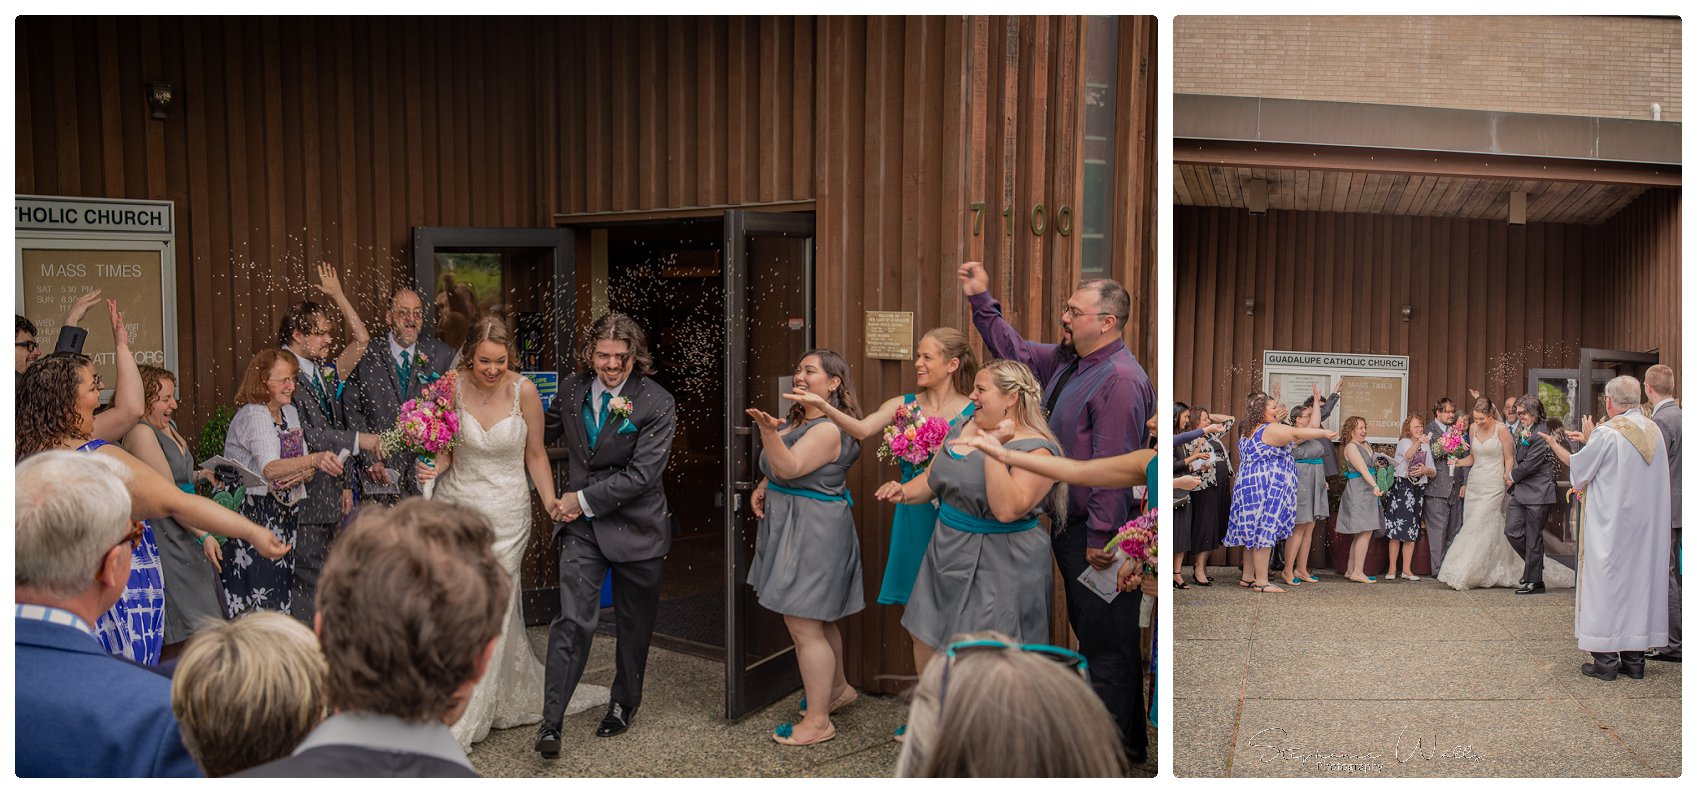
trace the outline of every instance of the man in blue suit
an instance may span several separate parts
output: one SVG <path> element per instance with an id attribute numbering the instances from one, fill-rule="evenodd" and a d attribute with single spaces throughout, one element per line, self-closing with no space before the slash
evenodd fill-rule
<path id="1" fill-rule="evenodd" d="M 184 747 L 171 707 L 169 679 L 107 654 L 94 637 L 90 626 L 118 600 L 129 579 L 132 542 L 139 538 L 130 521 L 131 500 L 124 484 L 126 473 L 119 463 L 98 455 L 53 450 L 25 459 L 16 468 L 15 656 L 16 660 L 16 773 L 22 777 L 198 777 L 202 774 Z"/>

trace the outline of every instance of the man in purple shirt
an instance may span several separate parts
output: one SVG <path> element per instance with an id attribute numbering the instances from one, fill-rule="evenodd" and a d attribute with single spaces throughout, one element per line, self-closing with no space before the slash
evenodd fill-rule
<path id="1" fill-rule="evenodd" d="M 973 321 L 993 357 L 1016 360 L 1029 366 L 1044 385 L 1044 404 L 1052 430 L 1069 458 L 1088 460 L 1127 454 L 1139 448 L 1145 422 L 1154 412 L 1154 393 L 1147 374 L 1123 343 L 1122 332 L 1129 315 L 1130 296 L 1120 283 L 1107 279 L 1084 280 L 1068 298 L 1061 312 L 1062 335 L 1059 345 L 1027 341 L 1002 316 L 1000 304 L 988 293 L 989 277 L 980 262 L 968 262 L 959 267 L 958 278 L 973 310 Z M 1091 681 L 1121 730 L 1129 758 L 1141 763 L 1148 753 L 1138 629 L 1140 592 L 1122 593 L 1110 604 L 1076 581 L 1086 567 L 1107 568 L 1114 556 L 1101 550 L 1115 531 L 1135 514 L 1130 488 L 1095 488 L 1071 486 L 1066 526 L 1056 527 L 1051 544 L 1065 584 L 1068 618 L 1089 666 Z"/>

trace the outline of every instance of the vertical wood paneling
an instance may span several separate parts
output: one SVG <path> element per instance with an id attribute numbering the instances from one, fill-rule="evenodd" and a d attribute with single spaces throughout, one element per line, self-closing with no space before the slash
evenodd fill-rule
<path id="1" fill-rule="evenodd" d="M 410 280 L 410 228 L 427 225 L 544 225 L 551 210 L 530 174 L 541 120 L 523 108 L 512 74 L 529 74 L 539 25 L 519 20 L 363 20 L 168 18 L 81 20 L 19 18 L 16 190 L 42 194 L 164 199 L 176 202 L 179 366 L 185 401 L 179 419 L 191 433 L 210 410 L 226 402 L 252 352 L 273 343 L 276 320 L 289 303 L 309 296 L 307 264 L 321 258 L 339 265 L 351 295 L 370 324 L 395 281 Z M 140 82 L 173 82 L 179 93 L 165 121 L 147 119 Z M 446 46 L 467 36 L 503 47 Z M 467 112 L 501 119 L 499 124 L 473 125 Z M 469 136 L 477 125 L 490 129 L 481 139 Z"/>
<path id="2" fill-rule="evenodd" d="M 1527 369 L 1576 367 L 1579 346 L 1662 351 L 1663 360 L 1678 368 L 1678 191 L 1652 190 L 1610 222 L 1597 226 L 1535 223 L 1512 228 L 1498 221 L 1378 215 L 1272 211 L 1260 219 L 1232 209 L 1177 207 L 1174 238 L 1176 287 L 1175 393 L 1178 400 L 1238 414 L 1246 392 L 1260 385 L 1262 350 L 1281 349 L 1410 355 L 1409 407 L 1424 414 L 1441 395 L 1463 402 L 1468 388 L 1477 388 L 1495 401 L 1524 390 Z M 1264 315 L 1291 312 L 1315 315 L 1313 324 L 1298 318 L 1289 327 Z M 1256 317 L 1245 316 L 1243 299 L 1256 298 Z M 1412 305 L 1412 322 L 1401 322 L 1400 307 Z"/>

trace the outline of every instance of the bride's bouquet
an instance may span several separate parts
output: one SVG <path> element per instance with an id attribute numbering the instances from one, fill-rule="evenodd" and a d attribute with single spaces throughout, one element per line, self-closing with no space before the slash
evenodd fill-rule
<path id="1" fill-rule="evenodd" d="M 1433 453 L 1435 457 L 1448 462 L 1449 475 L 1454 475 L 1457 460 L 1464 458 L 1470 454 L 1470 446 L 1458 423 L 1445 432 L 1439 439 Z"/>
<path id="2" fill-rule="evenodd" d="M 455 373 L 451 371 L 428 384 L 418 397 L 406 401 L 400 408 L 393 429 L 379 433 L 382 453 L 387 456 L 402 452 L 413 454 L 433 469 L 437 455 L 450 451 L 458 440 L 459 420 L 454 404 Z M 433 479 L 421 484 L 421 493 L 427 499 L 431 497 L 434 483 Z"/>
<path id="3" fill-rule="evenodd" d="M 892 423 L 883 430 L 883 443 L 877 451 L 878 460 L 886 463 L 904 461 L 922 470 L 926 467 L 949 433 L 949 423 L 942 418 L 924 416 L 917 405 L 904 404 L 896 409 Z"/>

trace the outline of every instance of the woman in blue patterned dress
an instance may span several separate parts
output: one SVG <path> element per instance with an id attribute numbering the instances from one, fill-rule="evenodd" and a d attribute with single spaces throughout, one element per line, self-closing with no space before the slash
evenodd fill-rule
<path id="1" fill-rule="evenodd" d="M 1394 458 L 1394 482 L 1384 504 L 1384 529 L 1389 541 L 1389 567 L 1384 577 L 1386 581 L 1396 578 L 1399 557 L 1402 564 L 1402 578 L 1411 581 L 1421 580 L 1412 574 L 1413 553 L 1419 537 L 1425 486 L 1430 476 L 1435 476 L 1429 435 L 1425 429 L 1424 416 L 1412 412 L 1405 420 Z"/>
<path id="2" fill-rule="evenodd" d="M 782 396 L 806 407 L 818 410 L 858 441 L 878 443 L 880 434 L 903 405 L 917 406 L 923 415 L 948 418 L 951 429 L 974 414 L 974 405 L 967 395 L 972 391 L 978 365 L 967 336 L 954 328 L 940 327 L 929 331 L 915 346 L 914 368 L 919 391 L 891 398 L 868 416 L 859 419 L 841 410 L 816 393 L 797 391 Z M 896 505 L 890 531 L 889 551 L 877 601 L 887 605 L 906 605 L 936 523 L 937 507 L 929 502 Z M 932 651 L 923 641 L 911 641 L 916 670 L 924 670 Z M 925 467 L 901 460 L 899 482 L 906 483 L 921 474 Z"/>
<path id="3" fill-rule="evenodd" d="M 1277 404 L 1266 392 L 1256 391 L 1249 395 L 1244 419 L 1240 425 L 1238 445 L 1240 460 L 1234 482 L 1227 532 L 1221 545 L 1246 547 L 1245 576 L 1239 579 L 1239 587 L 1252 587 L 1258 592 L 1280 593 L 1286 591 L 1268 581 L 1269 557 L 1273 546 L 1291 535 L 1295 522 L 1296 510 L 1297 474 L 1290 444 L 1316 438 L 1334 438 L 1336 433 L 1322 428 L 1296 428 L 1277 421 Z"/>
<path id="4" fill-rule="evenodd" d="M 187 493 L 117 445 L 96 437 L 94 415 L 104 385 L 88 356 L 63 351 L 43 358 L 27 369 L 18 386 L 17 458 L 52 449 L 70 449 L 107 456 L 122 462 L 130 474 L 126 485 L 132 499 L 132 519 L 143 522 L 143 530 L 132 546 L 131 574 L 122 597 L 95 625 L 97 637 L 109 652 L 149 666 L 159 663 L 164 639 L 164 584 L 156 539 L 146 519 L 167 516 L 185 525 L 225 535 L 259 537 L 264 530 L 207 499 Z M 139 386 L 140 378 L 126 343 L 120 342 L 117 357 L 121 371 L 127 365 Z M 273 542 L 263 546 L 264 553 L 282 556 L 289 547 Z"/>

